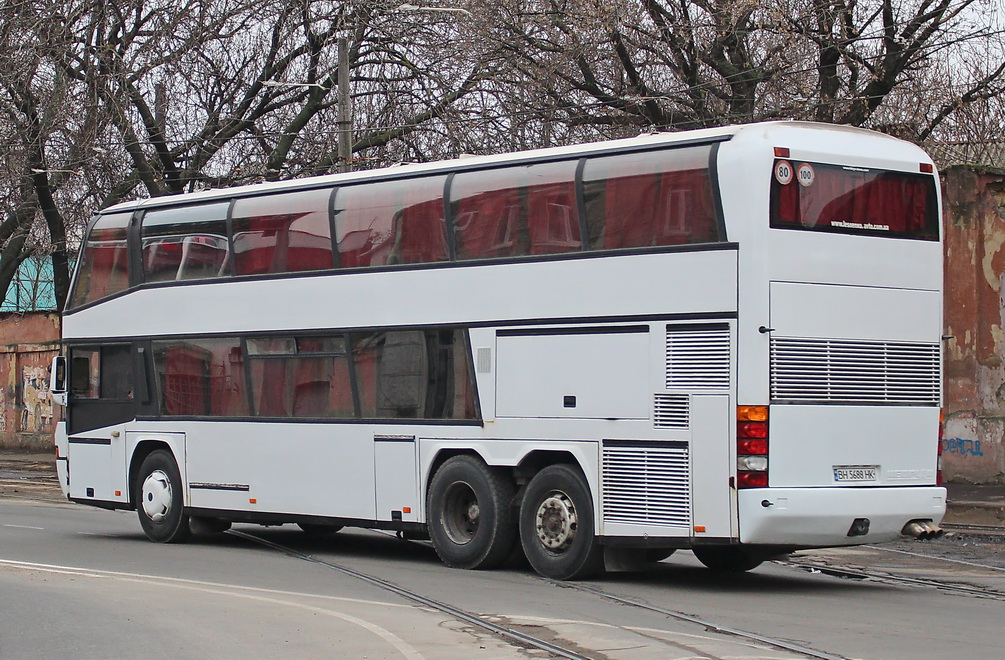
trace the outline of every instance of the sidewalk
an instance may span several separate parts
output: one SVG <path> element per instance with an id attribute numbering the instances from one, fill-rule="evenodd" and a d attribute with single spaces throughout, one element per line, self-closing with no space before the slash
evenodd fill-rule
<path id="1" fill-rule="evenodd" d="M 1005 526 L 1005 485 L 979 485 L 950 483 L 946 485 L 948 491 L 947 512 L 943 522 L 950 524 Z M 55 488 L 55 453 L 35 452 L 31 453 L 0 449 L 0 480 L 20 479 L 36 476 L 43 477 L 52 476 Z"/>
<path id="2" fill-rule="evenodd" d="M 949 524 L 1005 526 L 1005 485 L 981 485 L 948 483 L 947 488 L 947 512 L 944 522 Z"/>

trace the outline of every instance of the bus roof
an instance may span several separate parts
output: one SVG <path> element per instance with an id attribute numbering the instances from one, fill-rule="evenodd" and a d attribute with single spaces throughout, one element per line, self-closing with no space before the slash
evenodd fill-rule
<path id="1" fill-rule="evenodd" d="M 481 169 L 491 167 L 550 161 L 601 154 L 650 149 L 669 146 L 685 146 L 727 141 L 745 132 L 773 132 L 773 129 L 852 133 L 899 142 L 903 141 L 870 130 L 848 126 L 789 120 L 768 122 L 675 132 L 644 133 L 637 137 L 490 155 L 462 157 L 417 164 L 405 164 L 377 169 L 252 184 L 122 202 L 97 212 L 104 214 L 186 204 L 205 203 L 243 197 L 251 197 L 275 192 L 305 190 L 357 183 Z"/>

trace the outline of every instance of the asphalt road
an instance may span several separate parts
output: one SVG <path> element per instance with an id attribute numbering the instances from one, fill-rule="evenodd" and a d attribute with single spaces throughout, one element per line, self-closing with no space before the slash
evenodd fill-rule
<path id="1" fill-rule="evenodd" d="M 883 658 L 998 658 L 1005 643 L 1005 570 L 929 557 L 896 546 L 804 554 L 796 559 L 827 565 L 853 566 L 998 590 L 1002 597 L 964 596 L 926 586 L 844 578 L 792 565 L 770 563 L 741 576 L 718 576 L 701 567 L 684 551 L 642 574 L 616 574 L 577 586 L 546 581 L 523 569 L 480 572 L 450 570 L 439 563 L 430 547 L 371 531 L 345 530 L 327 539 L 310 539 L 293 527 L 234 526 L 239 533 L 202 537 L 182 546 L 146 542 L 132 513 L 102 511 L 19 494 L 0 499 L 0 658 L 262 658 L 273 657 L 410 658 L 508 658 L 549 657 L 340 571 L 352 569 L 593 658 L 795 658 L 807 655 L 770 645 L 775 639 L 816 650 L 820 657 Z M 764 635 L 767 642 L 725 633 L 716 626 Z M 610 600 L 604 593 L 662 609 L 657 611 Z M 288 552 L 257 543 L 256 537 L 287 548 Z"/>

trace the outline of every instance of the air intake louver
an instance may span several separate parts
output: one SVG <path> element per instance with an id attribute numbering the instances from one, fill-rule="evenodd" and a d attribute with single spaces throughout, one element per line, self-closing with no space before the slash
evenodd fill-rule
<path id="1" fill-rule="evenodd" d="M 655 428 L 678 429 L 689 429 L 689 397 L 684 395 L 656 394 L 654 398 L 654 424 Z"/>
<path id="2" fill-rule="evenodd" d="M 693 329 L 675 329 L 673 325 L 667 327 L 666 350 L 666 388 L 687 390 L 728 389 L 730 382 L 730 347 L 728 326 Z"/>
<path id="3" fill-rule="evenodd" d="M 938 345 L 872 341 L 780 338 L 773 338 L 771 344 L 771 395 L 774 402 L 809 403 L 872 403 L 922 405 L 937 405 L 940 397 L 940 353 Z"/>
<path id="4" fill-rule="evenodd" d="M 661 443 L 613 443 L 608 441 L 604 443 L 602 466 L 603 472 L 602 501 L 605 521 L 609 523 L 641 524 L 690 528 L 690 508 L 689 459 L 686 445 L 669 447 Z"/>

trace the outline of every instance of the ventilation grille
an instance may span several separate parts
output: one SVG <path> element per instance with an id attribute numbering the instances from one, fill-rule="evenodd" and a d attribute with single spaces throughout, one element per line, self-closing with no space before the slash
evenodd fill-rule
<path id="1" fill-rule="evenodd" d="M 602 461 L 603 475 L 602 503 L 606 523 L 617 523 L 669 526 L 690 528 L 690 506 L 689 461 L 687 449 L 656 446 L 652 443 L 610 446 L 605 442 Z"/>
<path id="2" fill-rule="evenodd" d="M 880 403 L 926 405 L 938 405 L 940 392 L 940 353 L 938 344 L 921 344 L 815 339 L 772 338 L 771 347 L 771 393 L 773 401 L 835 403 Z"/>
<path id="3" fill-rule="evenodd" d="M 654 398 L 654 424 L 655 428 L 676 429 L 689 429 L 689 397 L 685 395 L 656 394 Z"/>
<path id="4" fill-rule="evenodd" d="M 666 348 L 666 389 L 728 389 L 730 382 L 730 344 L 728 327 L 693 330 L 676 330 L 670 325 L 667 329 Z"/>

